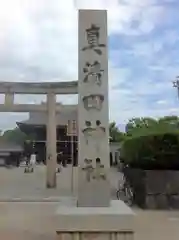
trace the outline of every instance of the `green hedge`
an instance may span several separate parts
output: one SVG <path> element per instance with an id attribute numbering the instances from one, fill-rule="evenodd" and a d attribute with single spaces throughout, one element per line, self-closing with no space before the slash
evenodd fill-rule
<path id="1" fill-rule="evenodd" d="M 179 136 L 178 132 L 174 131 L 165 131 L 158 129 L 157 134 L 155 131 L 151 131 L 146 134 L 146 133 L 129 137 L 124 141 L 121 150 L 121 157 L 125 163 L 129 164 L 132 168 L 149 169 L 172 169 L 179 170 Z"/>

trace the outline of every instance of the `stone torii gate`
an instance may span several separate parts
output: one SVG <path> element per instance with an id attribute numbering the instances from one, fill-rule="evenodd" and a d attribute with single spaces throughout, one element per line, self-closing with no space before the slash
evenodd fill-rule
<path id="1" fill-rule="evenodd" d="M 47 170 L 47 177 L 46 184 L 47 188 L 56 188 L 56 165 L 57 161 L 56 144 L 56 112 L 59 112 L 61 110 L 61 106 L 56 106 L 56 94 L 78 94 L 78 81 L 72 81 L 70 82 L 59 82 L 61 83 L 53 82 L 45 82 L 33 83 L 27 82 L 29 83 L 21 82 L 0 82 L 0 94 L 5 94 L 5 99 L 4 103 L 0 104 L 0 112 L 25 112 L 38 111 L 36 112 L 47 111 L 47 146 L 46 144 L 47 152 L 46 158 Z M 14 94 L 35 94 L 40 95 L 45 94 L 47 97 L 47 104 L 14 104 Z M 72 108 L 72 106 L 68 104 L 67 108 Z"/>

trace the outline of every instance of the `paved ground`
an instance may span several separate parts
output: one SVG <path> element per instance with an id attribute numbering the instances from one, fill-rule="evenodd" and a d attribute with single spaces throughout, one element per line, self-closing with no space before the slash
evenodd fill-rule
<path id="1" fill-rule="evenodd" d="M 58 203 L 0 203 L 0 239 L 9 240 L 15 240 L 13 239 L 22 240 L 55 240 L 56 222 L 54 218 L 54 214 L 58 206 Z M 179 238 L 179 212 L 150 211 L 134 210 L 136 212 L 135 231 L 136 229 L 135 240 L 141 240 L 178 240 Z"/>
<path id="2" fill-rule="evenodd" d="M 3 202 L 3 200 L 9 200 L 15 198 L 20 198 L 23 200 L 35 199 L 40 201 L 44 198 L 48 198 L 50 197 L 59 201 L 66 201 L 66 198 L 61 196 L 71 196 L 71 169 L 70 167 L 63 169 L 62 173 L 57 175 L 57 189 L 45 189 L 45 167 L 38 167 L 33 174 L 23 174 L 23 168 L 8 169 L 0 168 L 0 239 L 9 240 L 50 240 L 55 239 L 56 221 L 55 223 L 54 214 L 59 204 L 54 202 L 48 203 L 21 203 Z M 135 225 L 136 233 L 136 240 L 179 240 L 179 212 L 151 211 L 133 210 L 137 213 Z M 113 169 L 110 174 L 112 188 L 116 187 L 120 175 Z M 77 169 L 74 169 L 74 196 L 76 193 Z"/>
<path id="3" fill-rule="evenodd" d="M 67 196 L 71 195 L 71 175 L 70 177 L 71 170 L 70 168 L 66 169 L 63 169 L 62 173 L 57 174 L 57 189 L 46 189 L 46 170 L 45 166 L 38 166 L 34 171 L 34 173 L 24 173 L 24 168 L 21 167 L 19 168 L 8 169 L 4 168 L 0 168 L 0 198 L 1 200 L 5 199 L 20 198 L 26 199 L 33 198 L 39 199 L 42 198 L 53 197 L 57 197 L 60 195 L 64 196 L 63 195 Z"/>
<path id="4" fill-rule="evenodd" d="M 59 196 L 72 196 L 72 186 L 71 175 L 72 171 L 71 166 L 66 167 L 68 168 L 63 168 L 62 172 L 57 174 L 57 189 L 46 189 L 46 166 L 38 166 L 33 173 L 24 173 L 24 168 L 21 167 L 19 168 L 8 169 L 4 168 L 0 168 L 0 201 L 5 201 L 14 199 L 18 201 L 18 199 L 27 200 L 33 199 L 37 200 L 48 199 L 54 200 L 59 198 Z M 113 188 L 114 189 L 119 177 L 119 173 L 116 172 L 116 170 L 112 169 L 110 175 L 111 182 L 112 188 L 112 192 L 114 192 Z M 76 195 L 77 189 L 77 168 L 74 168 L 73 173 L 73 195 Z"/>

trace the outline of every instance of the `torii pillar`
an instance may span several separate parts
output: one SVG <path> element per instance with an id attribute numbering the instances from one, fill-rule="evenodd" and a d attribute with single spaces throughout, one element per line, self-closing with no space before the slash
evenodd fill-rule
<path id="1" fill-rule="evenodd" d="M 48 188 L 56 188 L 56 167 L 57 163 L 56 144 L 56 110 L 58 113 L 61 109 L 56 106 L 56 94 L 78 94 L 78 81 L 72 81 L 70 82 L 43 82 L 37 83 L 31 82 L 0 82 L 0 94 L 5 94 L 5 102 L 0 104 L 0 112 L 42 112 L 47 112 L 47 138 L 46 151 L 47 177 L 46 184 Z M 47 95 L 47 105 L 37 104 L 14 104 L 14 94 L 35 94 L 39 95 L 43 94 Z M 70 105 L 68 109 L 71 109 Z"/>
<path id="2" fill-rule="evenodd" d="M 56 143 L 56 94 L 52 92 L 48 92 L 50 93 L 47 93 L 47 133 L 46 152 L 46 156 L 47 174 L 47 178 L 46 187 L 49 188 L 56 188 L 56 170 L 57 162 Z"/>

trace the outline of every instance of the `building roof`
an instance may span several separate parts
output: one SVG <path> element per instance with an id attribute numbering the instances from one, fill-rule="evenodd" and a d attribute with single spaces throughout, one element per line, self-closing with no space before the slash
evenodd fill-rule
<path id="1" fill-rule="evenodd" d="M 29 113 L 29 119 L 21 122 L 17 122 L 17 125 L 46 125 L 47 123 L 47 113 L 45 112 L 33 112 Z M 77 120 L 77 109 L 75 110 L 63 110 L 59 113 L 56 114 L 56 121 L 57 125 L 67 125 L 69 120 Z"/>
<path id="2" fill-rule="evenodd" d="M 14 143 L 4 142 L 0 141 L 0 152 L 22 152 L 23 150 L 23 148 L 19 145 Z"/>

